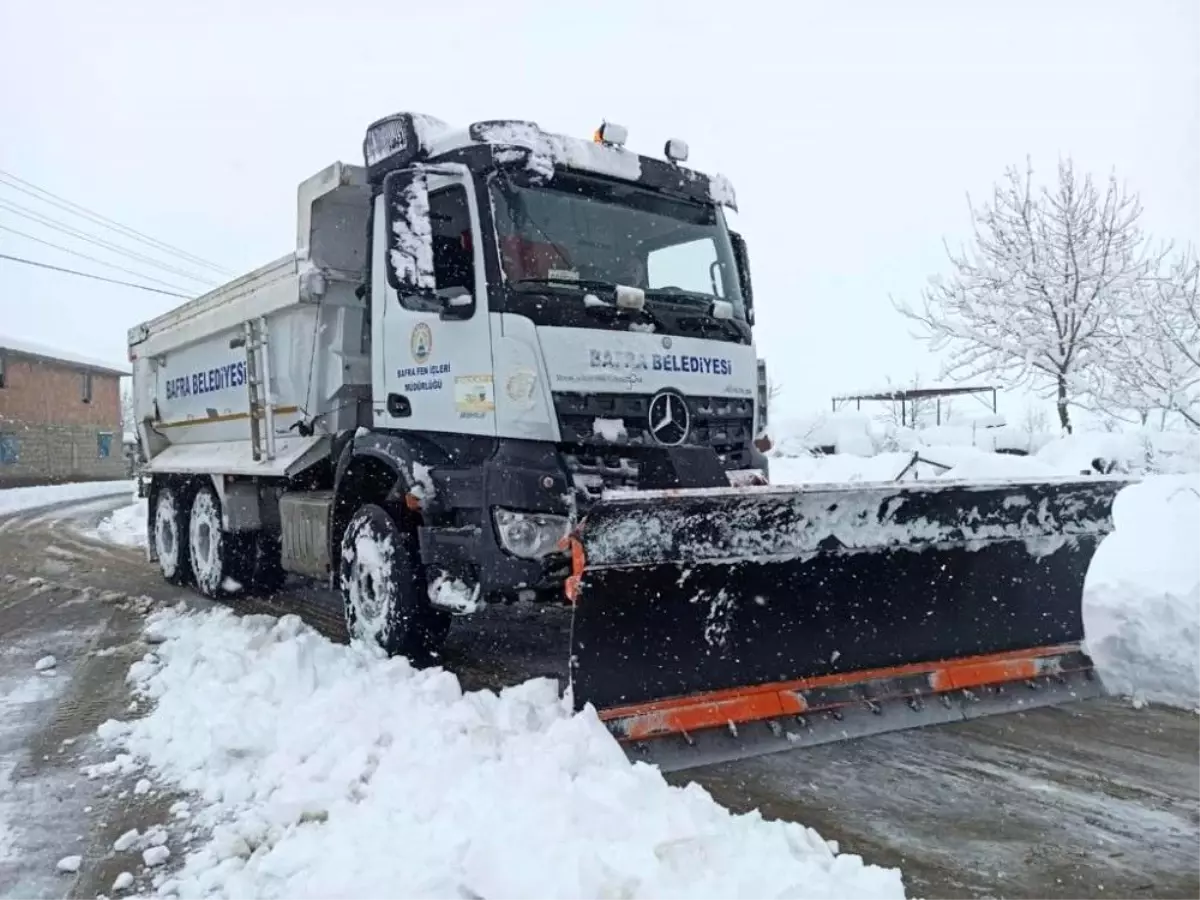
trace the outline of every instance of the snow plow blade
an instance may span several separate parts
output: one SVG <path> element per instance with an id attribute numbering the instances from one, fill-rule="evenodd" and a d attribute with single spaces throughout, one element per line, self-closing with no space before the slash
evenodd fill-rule
<path id="1" fill-rule="evenodd" d="M 605 499 L 592 508 L 573 536 L 569 594 L 574 602 L 571 667 L 575 709 L 591 704 L 632 756 L 677 769 L 889 731 L 1065 702 L 1105 693 L 1082 647 L 1082 591 L 1090 560 L 1111 525 L 1111 503 L 1128 478 L 1091 478 L 995 483 L 934 482 L 645 492 Z"/>

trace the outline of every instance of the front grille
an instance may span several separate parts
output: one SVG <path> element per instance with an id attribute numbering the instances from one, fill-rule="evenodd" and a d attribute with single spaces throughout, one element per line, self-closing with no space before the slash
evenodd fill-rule
<path id="1" fill-rule="evenodd" d="M 563 445 L 563 454 L 578 486 L 593 496 L 605 488 L 636 487 L 638 479 L 638 448 L 659 447 L 650 432 L 648 414 L 652 394 L 562 392 L 553 394 Z M 692 426 L 683 445 L 712 447 L 726 469 L 742 469 L 751 466 L 749 447 L 753 438 L 754 408 L 753 399 L 716 396 L 685 396 Z"/>

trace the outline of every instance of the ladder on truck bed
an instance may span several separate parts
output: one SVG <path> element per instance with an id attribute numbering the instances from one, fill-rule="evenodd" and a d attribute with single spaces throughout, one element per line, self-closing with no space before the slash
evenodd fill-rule
<path id="1" fill-rule="evenodd" d="M 270 370 L 268 328 L 265 316 L 245 321 L 243 336 L 230 342 L 231 347 L 244 346 L 246 354 L 246 378 L 251 439 L 252 458 L 256 463 L 264 458 L 268 461 L 274 460 L 276 455 L 276 439 L 274 423 L 274 409 L 270 401 Z"/>

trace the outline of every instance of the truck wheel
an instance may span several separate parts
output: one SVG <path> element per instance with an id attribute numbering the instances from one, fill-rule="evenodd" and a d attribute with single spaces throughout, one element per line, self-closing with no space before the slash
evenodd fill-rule
<path id="1" fill-rule="evenodd" d="M 163 487 L 157 491 L 155 503 L 153 539 L 160 569 L 164 578 L 170 584 L 181 585 L 185 583 L 190 573 L 188 529 L 188 515 L 175 488 Z"/>
<path id="2" fill-rule="evenodd" d="M 250 574 L 247 564 L 247 537 L 223 530 L 220 503 L 213 488 L 206 485 L 197 492 L 193 501 L 188 526 L 188 548 L 193 576 L 198 590 L 206 596 L 215 598 L 219 596 L 242 591 Z"/>
<path id="3" fill-rule="evenodd" d="M 367 504 L 356 511 L 345 531 L 340 550 L 340 579 L 346 625 L 351 638 L 376 643 L 390 655 L 402 655 L 419 665 L 429 661 L 440 652 L 450 626 L 450 615 L 431 606 L 428 601 L 425 576 L 417 558 L 415 536 L 402 530 L 388 512 L 378 505 Z"/>

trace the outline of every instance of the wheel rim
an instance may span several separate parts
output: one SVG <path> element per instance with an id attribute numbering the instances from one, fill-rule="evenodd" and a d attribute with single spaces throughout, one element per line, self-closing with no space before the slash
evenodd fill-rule
<path id="1" fill-rule="evenodd" d="M 197 495 L 193 504 L 190 525 L 190 550 L 193 568 L 198 584 L 209 591 L 215 591 L 222 581 L 223 576 L 221 554 L 221 535 L 218 514 L 213 498 L 208 491 L 203 491 Z"/>
<path id="2" fill-rule="evenodd" d="M 176 531 L 176 520 L 174 498 L 172 494 L 164 494 L 156 505 L 155 526 L 155 536 L 156 550 L 162 569 L 168 574 L 173 574 L 178 564 L 178 537 Z"/>
<path id="3" fill-rule="evenodd" d="M 199 523 L 198 529 L 197 549 L 200 557 L 206 560 L 209 559 L 211 551 L 211 530 L 207 523 Z"/>
<path id="4" fill-rule="evenodd" d="M 342 556 L 349 561 L 348 570 L 344 579 L 347 603 L 350 613 L 347 624 L 352 638 L 382 645 L 385 641 L 395 594 L 393 571 L 395 545 L 389 536 L 376 534 L 366 525 L 348 531 L 346 552 Z"/>

